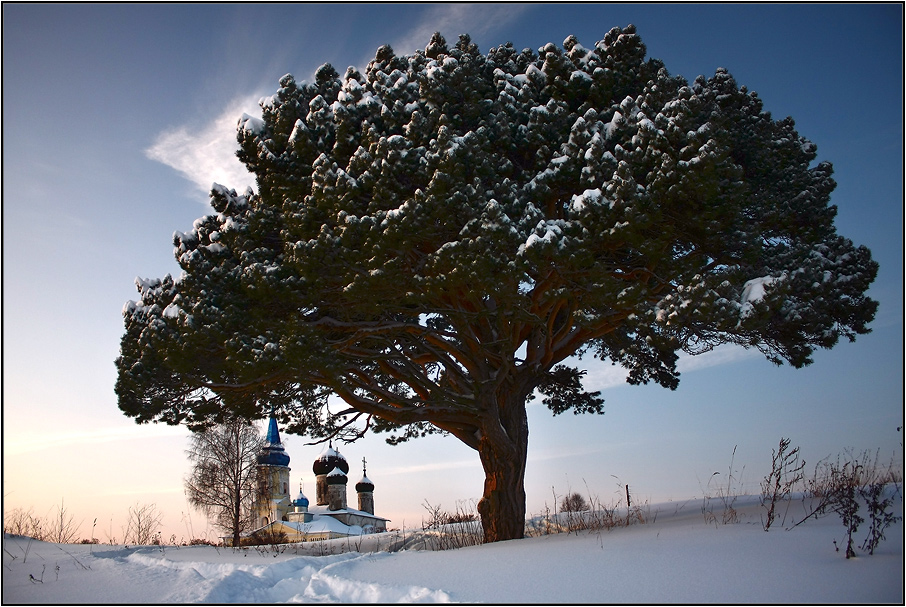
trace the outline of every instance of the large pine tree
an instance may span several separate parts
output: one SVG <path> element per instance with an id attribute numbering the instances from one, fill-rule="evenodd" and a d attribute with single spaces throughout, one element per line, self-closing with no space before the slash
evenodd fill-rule
<path id="1" fill-rule="evenodd" d="M 614 28 L 590 50 L 571 37 L 533 52 L 502 45 L 483 55 L 466 35 L 451 47 L 436 33 L 424 51 L 401 57 L 382 46 L 363 74 L 350 67 L 342 77 L 328 64 L 318 69 L 314 83 L 299 83 L 287 74 L 274 96 L 262 102 L 262 118 L 243 116 L 239 124 L 240 159 L 257 175 L 258 194 L 214 186 L 210 197 L 215 212 L 173 238 L 182 277 L 137 281 L 142 300 L 127 304 L 117 387 L 120 409 L 134 419 L 200 427 L 236 414 L 255 419 L 274 408 L 289 432 L 352 438 L 367 430 L 392 431 L 391 443 L 433 432 L 449 433 L 478 451 L 486 476 L 480 512 L 487 542 L 522 537 L 525 511 L 524 477 L 528 436 L 525 402 L 538 392 L 552 412 L 601 413 L 603 399 L 582 387 L 582 371 L 563 362 L 584 352 L 627 368 L 629 382 L 678 386 L 677 352 L 700 353 L 727 342 L 757 348 L 776 364 L 809 365 L 813 350 L 866 332 L 878 304 L 864 295 L 878 270 L 868 251 L 835 233 L 831 165 L 816 160 L 816 147 L 797 133 L 792 119 L 774 120 L 757 97 L 723 70 L 689 84 L 649 58 L 635 28 Z"/>

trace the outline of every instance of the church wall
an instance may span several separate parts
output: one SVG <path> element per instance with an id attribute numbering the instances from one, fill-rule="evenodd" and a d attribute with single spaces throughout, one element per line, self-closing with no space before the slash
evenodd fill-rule
<path id="1" fill-rule="evenodd" d="M 373 492 L 358 492 L 358 509 L 361 511 L 367 512 L 374 515 L 374 507 Z"/>
<path id="2" fill-rule="evenodd" d="M 351 512 L 347 513 L 345 523 L 350 526 L 355 525 L 365 528 L 365 527 L 372 526 L 376 532 L 379 531 L 386 531 L 386 521 L 382 519 L 363 516 Z"/>
<path id="3" fill-rule="evenodd" d="M 259 498 L 256 504 L 256 520 L 262 525 L 265 518 L 270 522 L 282 520 L 291 508 L 289 492 L 289 478 L 290 468 L 286 466 L 258 465 L 259 481 Z"/>

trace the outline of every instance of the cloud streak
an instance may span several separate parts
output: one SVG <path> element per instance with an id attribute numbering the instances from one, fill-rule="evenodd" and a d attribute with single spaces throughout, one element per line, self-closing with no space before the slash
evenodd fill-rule
<path id="1" fill-rule="evenodd" d="M 255 178 L 235 156 L 238 145 L 236 139 L 236 123 L 243 113 L 257 116 L 261 114 L 257 102 L 260 96 L 250 94 L 232 100 L 213 120 L 195 127 L 185 125 L 169 129 L 160 134 L 149 148 L 145 150 L 146 156 L 174 169 L 193 184 L 202 193 L 207 195 L 215 182 L 242 192 L 248 187 L 255 189 Z"/>
<path id="2" fill-rule="evenodd" d="M 12 437 L 4 441 L 3 449 L 5 455 L 20 455 L 44 450 L 48 448 L 72 447 L 126 441 L 133 443 L 138 440 L 188 436 L 188 430 L 181 426 L 157 425 L 134 425 L 136 426 L 102 428 L 83 431 L 67 431 L 43 433 L 40 441 L 28 440 L 18 440 Z"/>
<path id="3" fill-rule="evenodd" d="M 680 352 L 677 368 L 680 373 L 688 373 L 717 366 L 735 363 L 740 361 L 760 357 L 760 352 L 754 349 L 747 349 L 731 344 L 723 344 L 706 353 L 693 356 Z M 587 374 L 583 382 L 588 390 L 602 390 L 626 384 L 628 372 L 618 365 L 612 365 L 607 361 L 597 361 L 587 366 Z M 573 360 L 572 362 L 582 368 L 582 361 Z"/>
<path id="4" fill-rule="evenodd" d="M 455 42 L 459 34 L 467 33 L 476 38 L 505 27 L 508 23 L 517 19 L 531 7 L 526 5 L 512 4 L 446 4 L 431 6 L 420 23 L 392 46 L 399 52 L 408 54 L 426 46 L 434 32 L 439 31 L 447 37 L 449 43 Z"/>
<path id="5" fill-rule="evenodd" d="M 531 10 L 531 6 L 520 4 L 451 4 L 431 5 L 425 11 L 420 21 L 406 32 L 389 43 L 397 55 L 411 55 L 418 49 L 425 49 L 434 32 L 441 32 L 451 46 L 458 39 L 458 35 L 466 33 L 472 36 L 473 40 L 504 28 L 513 21 L 521 17 L 526 11 Z M 375 49 L 369 49 L 358 65 L 361 70 L 374 58 Z"/>
<path id="6" fill-rule="evenodd" d="M 447 461 L 395 467 L 380 471 L 382 476 L 408 475 L 419 473 L 446 471 L 462 469 L 472 469 L 481 470 L 481 465 L 477 458 L 475 459 Z"/>
<path id="7" fill-rule="evenodd" d="M 686 354 L 681 354 L 677 364 L 678 370 L 682 373 L 738 362 L 743 360 L 757 358 L 762 356 L 760 352 L 756 349 L 746 349 L 740 346 L 733 344 L 723 344 L 706 353 L 694 356 Z"/>
<path id="8" fill-rule="evenodd" d="M 213 119 L 196 126 L 185 125 L 170 128 L 161 133 L 145 152 L 147 157 L 174 169 L 195 186 L 198 191 L 206 196 L 215 182 L 242 192 L 247 187 L 255 188 L 255 179 L 236 158 L 236 127 L 238 119 L 244 113 L 259 117 L 260 111 L 257 101 L 262 95 L 255 93 L 234 98 Z M 419 48 L 424 48 L 435 31 L 440 31 L 451 38 L 451 44 L 459 33 L 468 33 L 477 37 L 493 31 L 520 17 L 530 6 L 514 5 L 448 4 L 427 7 L 420 22 L 390 44 L 398 54 L 410 54 Z M 375 49 L 369 49 L 360 64 L 362 70 L 373 57 Z"/>

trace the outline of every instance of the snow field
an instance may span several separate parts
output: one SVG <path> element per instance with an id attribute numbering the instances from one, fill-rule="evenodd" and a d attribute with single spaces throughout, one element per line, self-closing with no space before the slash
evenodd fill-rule
<path id="1" fill-rule="evenodd" d="M 741 496 L 735 504 L 740 523 L 725 525 L 705 522 L 700 500 L 652 505 L 652 522 L 599 531 L 552 535 L 437 552 L 412 549 L 419 543 L 421 531 L 407 531 L 409 549 L 396 552 L 385 551 L 398 532 L 369 537 L 357 547 L 364 552 L 329 553 L 356 547 L 344 539 L 313 545 L 238 550 L 205 546 L 178 547 L 57 545 L 9 535 L 4 538 L 3 603 L 236 603 L 325 602 L 368 603 L 421 602 L 564 603 L 860 603 L 903 602 L 903 522 L 891 526 L 872 557 L 858 549 L 869 527 L 864 523 L 855 537 L 858 558 L 846 560 L 843 554 L 843 526 L 835 515 L 809 521 L 787 532 L 779 519 L 769 533 L 762 530 L 759 498 Z M 805 514 L 802 503 L 793 499 L 784 526 L 789 527 Z M 896 498 L 896 515 L 903 515 L 903 500 Z M 318 550 L 326 556 L 305 555 Z"/>

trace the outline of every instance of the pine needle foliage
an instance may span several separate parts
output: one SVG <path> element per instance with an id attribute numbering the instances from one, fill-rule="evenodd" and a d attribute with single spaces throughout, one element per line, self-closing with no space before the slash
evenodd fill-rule
<path id="1" fill-rule="evenodd" d="M 478 451 L 487 479 L 478 507 L 487 541 L 522 537 L 528 428 L 525 403 L 537 393 L 552 412 L 603 413 L 603 398 L 585 388 L 574 358 L 586 354 L 624 367 L 632 384 L 679 385 L 678 352 L 699 354 L 726 342 L 759 349 L 776 364 L 808 365 L 813 351 L 866 332 L 878 305 L 864 294 L 878 270 L 868 250 L 835 233 L 830 195 L 835 186 L 830 163 L 817 161 L 817 147 L 796 132 L 792 118 L 774 120 L 759 98 L 722 69 L 689 83 L 647 55 L 635 27 L 613 28 L 588 49 L 574 37 L 531 51 L 504 44 L 482 53 L 466 34 L 452 45 L 436 33 L 424 49 L 403 57 L 383 45 L 364 71 L 321 66 L 310 83 L 283 76 L 277 93 L 261 101 L 261 117 L 243 115 L 238 125 L 239 157 L 257 177 L 257 192 L 240 193 L 218 184 L 210 192 L 214 212 L 173 237 L 182 277 L 136 280 L 141 300 L 127 303 L 116 390 L 122 412 L 138 421 L 205 426 L 235 415 L 256 420 L 273 409 L 288 432 L 352 440 L 368 431 L 391 432 L 391 443 L 439 432 L 452 435 Z"/>

